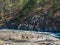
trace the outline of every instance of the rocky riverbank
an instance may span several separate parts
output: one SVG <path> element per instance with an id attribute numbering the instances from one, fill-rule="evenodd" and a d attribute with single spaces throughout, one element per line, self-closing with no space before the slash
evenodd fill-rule
<path id="1" fill-rule="evenodd" d="M 16 30 L 18 31 L 6 30 L 0 30 L 0 41 L 2 45 L 60 45 L 60 39 L 56 38 L 53 36 L 46 33 L 39 32 L 29 31 L 22 31 Z"/>

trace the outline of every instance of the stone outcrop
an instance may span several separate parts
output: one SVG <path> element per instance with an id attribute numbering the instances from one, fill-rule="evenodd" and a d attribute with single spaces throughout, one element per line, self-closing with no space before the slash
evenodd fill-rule
<path id="1" fill-rule="evenodd" d="M 11 45 L 18 45 L 16 44 L 21 45 L 48 45 L 46 44 L 51 45 L 57 45 L 58 44 L 59 45 L 60 43 L 59 44 L 60 40 L 60 39 L 56 38 L 49 34 L 48 33 L 40 32 L 27 31 L 22 31 L 16 30 L 18 31 L 14 31 L 8 30 L 10 31 L 6 30 L 2 30 L 4 31 L 0 31 L 0 38 L 3 45 L 8 45 L 6 44 Z"/>

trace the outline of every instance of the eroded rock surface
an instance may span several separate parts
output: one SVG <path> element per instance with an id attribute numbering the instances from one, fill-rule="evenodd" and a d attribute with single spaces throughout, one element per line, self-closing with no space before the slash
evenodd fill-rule
<path id="1" fill-rule="evenodd" d="M 60 45 L 60 39 L 53 37 L 53 36 L 43 32 L 39 32 L 27 31 L 17 31 L 7 30 L 9 31 L 5 30 L 4 31 L 0 31 L 0 39 L 3 45 Z"/>

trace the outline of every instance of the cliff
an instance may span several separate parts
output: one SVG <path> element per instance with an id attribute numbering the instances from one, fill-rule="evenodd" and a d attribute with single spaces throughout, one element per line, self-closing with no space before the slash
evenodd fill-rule
<path id="1" fill-rule="evenodd" d="M 1 14 L 0 12 L 1 17 L 0 24 L 0 28 L 6 28 L 11 29 L 15 29 L 28 30 L 42 31 L 58 32 L 60 32 L 60 2 L 59 4 L 60 1 L 58 0 L 59 1 L 55 0 L 14 0 L 16 1 L 12 0 L 13 1 L 8 0 L 10 1 L 0 1 L 1 5 L 0 3 L 1 7 L 0 5 L 0 10 Z M 3 5 L 3 6 L 2 7 L 2 5 Z"/>

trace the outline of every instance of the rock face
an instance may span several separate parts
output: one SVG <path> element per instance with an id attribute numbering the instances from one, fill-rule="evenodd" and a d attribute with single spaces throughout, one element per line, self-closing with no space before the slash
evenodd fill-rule
<path id="1" fill-rule="evenodd" d="M 19 20 L 14 21 L 15 19 L 12 19 L 10 21 L 5 23 L 5 28 L 8 28 L 8 29 L 35 30 L 35 31 L 46 31 L 47 32 L 49 31 L 49 32 L 60 32 L 60 24 L 59 23 L 60 23 L 60 18 L 58 17 L 57 18 L 52 18 L 52 17 L 49 18 L 49 17 L 46 16 L 47 14 L 46 15 L 34 15 L 32 16 L 30 15 L 30 16 L 29 15 L 24 17 L 24 16 L 20 18 L 24 18 L 19 21 Z M 14 21 L 14 22 L 13 22 Z"/>
<path id="2" fill-rule="evenodd" d="M 2 30 L 4 31 L 0 31 L 0 38 L 3 45 L 60 45 L 59 41 L 60 43 L 60 39 L 53 37 L 53 36 L 43 32 L 39 32 L 27 31 L 18 31 L 20 30 L 16 31 L 14 31 L 8 30 L 10 31 L 6 30 Z"/>

